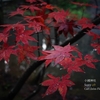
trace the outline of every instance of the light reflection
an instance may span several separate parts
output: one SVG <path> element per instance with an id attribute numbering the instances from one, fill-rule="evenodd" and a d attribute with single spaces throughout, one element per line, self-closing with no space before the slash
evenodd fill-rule
<path id="1" fill-rule="evenodd" d="M 5 72 L 6 74 L 9 70 L 10 71 L 8 62 L 6 60 L 4 61 L 5 65 Z"/>
<path id="2" fill-rule="evenodd" d="M 41 40 L 43 41 L 42 46 L 42 50 L 46 50 L 47 46 L 46 44 L 46 40 L 45 39 Z"/>

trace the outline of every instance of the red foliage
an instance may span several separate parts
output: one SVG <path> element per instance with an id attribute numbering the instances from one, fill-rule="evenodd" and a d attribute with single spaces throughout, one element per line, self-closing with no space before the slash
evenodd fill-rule
<path id="1" fill-rule="evenodd" d="M 45 60 L 45 65 L 49 65 L 53 60 L 55 64 L 55 65 L 60 63 L 62 61 L 67 58 L 73 58 L 74 57 L 71 53 L 72 51 L 76 51 L 80 57 L 81 55 L 81 54 L 75 47 L 71 46 L 70 45 L 69 43 L 68 45 L 64 47 L 58 46 L 54 45 L 56 46 L 52 46 L 54 47 L 54 50 L 48 51 L 47 50 L 42 52 L 44 55 L 39 58 L 39 60 L 44 60 L 45 58 L 46 62 Z"/>
<path id="2" fill-rule="evenodd" d="M 10 34 L 4 33 L 0 33 L 0 43 L 2 40 L 5 44 L 6 43 L 8 39 L 8 35 Z"/>
<path id="3" fill-rule="evenodd" d="M 9 16 L 11 17 L 16 15 L 19 14 L 17 15 L 22 15 L 23 16 L 24 15 L 24 11 L 18 8 L 16 9 L 18 10 L 11 12 Z"/>
<path id="4" fill-rule="evenodd" d="M 63 65 L 63 68 L 67 70 L 68 74 L 71 74 L 73 71 L 78 72 L 84 72 L 81 68 L 82 65 L 84 65 L 84 63 L 82 59 L 83 58 L 77 58 L 74 60 L 73 60 L 69 58 L 68 59 L 66 58 L 61 62 L 60 63 L 62 67 Z"/>
<path id="5" fill-rule="evenodd" d="M 16 41 L 18 42 L 22 42 L 24 44 L 29 44 L 28 40 L 32 41 L 36 41 L 36 39 L 31 36 L 29 36 L 33 34 L 33 31 L 31 30 L 27 30 L 23 31 L 25 30 L 19 30 L 21 31 L 17 31 L 16 34 Z"/>
<path id="6" fill-rule="evenodd" d="M 49 95 L 53 93 L 58 90 L 63 99 L 63 100 L 67 100 L 65 98 L 67 91 L 67 87 L 70 87 L 75 84 L 73 82 L 69 80 L 70 76 L 68 75 L 62 76 L 61 78 L 59 77 L 55 77 L 49 74 L 48 77 L 52 79 L 47 80 L 43 82 L 42 83 L 43 86 L 48 86 L 48 88 L 45 94 L 44 95 L 44 96 Z"/>
<path id="7" fill-rule="evenodd" d="M 95 52 L 96 50 L 99 55 L 100 53 L 100 44 L 98 43 L 92 43 L 91 46 L 95 48 Z"/>
<path id="8" fill-rule="evenodd" d="M 74 29 L 72 29 L 76 26 L 74 21 L 73 20 L 64 22 L 58 24 L 58 33 L 61 34 L 63 33 L 66 38 L 69 32 L 73 37 L 74 33 Z"/>
<path id="9" fill-rule="evenodd" d="M 100 39 L 100 35 L 91 31 L 87 32 L 87 34 L 91 36 L 92 36 L 93 40 L 95 40 Z"/>
<path id="10" fill-rule="evenodd" d="M 81 19 L 77 22 L 78 26 L 81 26 L 83 30 L 85 28 L 90 28 L 91 29 L 95 26 L 90 20 L 86 18 L 83 18 Z"/>
<path id="11" fill-rule="evenodd" d="M 68 11 L 60 10 L 62 11 L 53 12 L 49 14 L 49 17 L 54 19 L 57 23 L 60 22 L 65 22 L 66 18 L 69 14 L 69 11 Z"/>
<path id="12" fill-rule="evenodd" d="M 71 1 L 71 3 L 79 6 L 87 6 L 95 8 L 99 8 L 97 7 L 99 6 L 93 5 L 86 3 L 74 2 Z"/>
<path id="13" fill-rule="evenodd" d="M 5 42 L 2 46 L 2 48 L 0 50 L 0 60 L 4 59 L 5 60 L 8 62 L 11 55 L 12 54 L 17 55 L 16 50 L 14 50 L 14 46 L 10 46 L 6 43 Z"/>
<path id="14" fill-rule="evenodd" d="M 35 51 L 39 48 L 35 46 L 31 46 L 27 44 L 25 45 L 21 46 L 23 45 L 18 45 L 17 48 L 16 52 L 17 50 L 17 54 L 19 62 L 19 63 L 23 61 L 24 60 L 28 61 L 27 60 L 28 57 L 34 60 L 37 60 L 37 57 L 36 57 L 34 53 L 33 55 L 34 51 Z"/>
<path id="15" fill-rule="evenodd" d="M 47 4 L 47 3 L 41 0 L 27 0 L 25 1 L 30 3 L 30 5 L 22 5 L 15 11 L 11 13 L 10 12 L 10 17 L 12 17 L 16 15 L 20 15 L 23 17 L 23 21 L 19 22 L 15 24 L 11 24 L 1 25 L 4 29 L 4 30 L 0 32 L 0 42 L 2 42 L 0 46 L 0 60 L 5 59 L 3 60 L 9 61 L 10 55 L 15 55 L 18 57 L 18 61 L 20 64 L 23 60 L 27 60 L 27 58 L 31 58 L 33 60 L 41 60 L 45 61 L 45 65 L 46 67 L 52 62 L 54 62 L 55 65 L 59 64 L 60 65 L 64 68 L 63 69 L 67 71 L 67 74 L 63 76 L 63 75 L 60 77 L 54 77 L 53 75 L 49 74 L 48 76 L 50 79 L 43 82 L 42 83 L 43 86 L 48 86 L 48 88 L 44 96 L 51 94 L 58 90 L 63 99 L 64 100 L 68 89 L 67 88 L 75 84 L 69 79 L 71 74 L 73 71 L 78 72 L 82 72 L 83 74 L 84 70 L 82 68 L 84 65 L 90 68 L 96 68 L 94 64 L 94 63 L 99 61 L 99 60 L 92 58 L 94 57 L 88 54 L 84 56 L 77 48 L 76 46 L 72 46 L 69 44 L 63 47 L 62 46 L 54 45 L 53 44 L 54 50 L 50 50 L 40 51 L 44 55 L 37 57 L 34 51 L 37 51 L 39 47 L 41 50 L 41 47 L 36 46 L 32 46 L 29 41 L 34 42 L 40 42 L 32 36 L 34 36 L 34 34 L 46 33 L 43 35 L 49 42 L 47 43 L 51 44 L 50 41 L 50 27 L 54 27 L 58 33 L 59 34 L 65 34 L 63 35 L 67 38 L 69 33 L 71 34 L 72 38 L 75 38 L 75 33 L 74 28 L 78 28 L 81 27 L 82 29 L 89 28 L 87 29 L 100 28 L 95 25 L 89 19 L 84 17 L 80 19 L 75 18 L 75 16 L 68 10 L 61 10 L 60 8 L 50 5 L 52 4 Z M 99 38 L 100 40 L 100 35 L 93 33 L 95 32 L 90 31 L 86 32 L 88 35 L 92 36 L 92 41 L 96 41 L 90 45 L 96 50 L 99 55 L 100 53 L 100 43 L 98 43 Z M 87 6 L 96 7 L 96 6 L 88 4 L 82 3 L 70 2 L 73 4 L 75 4 L 81 6 Z M 9 37 L 13 36 L 14 35 L 15 37 L 15 44 L 14 42 L 11 46 L 9 43 Z M 28 15 L 24 12 L 28 12 L 31 14 L 29 15 Z M 59 35 L 55 35 L 58 36 L 59 38 Z M 13 34 L 11 32 L 12 30 Z M 76 53 L 76 57 L 75 55 Z"/>

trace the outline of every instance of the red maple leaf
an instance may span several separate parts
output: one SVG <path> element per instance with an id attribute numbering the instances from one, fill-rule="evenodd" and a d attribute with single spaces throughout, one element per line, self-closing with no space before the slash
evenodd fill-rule
<path id="1" fill-rule="evenodd" d="M 46 11 L 47 9 L 43 6 L 40 11 L 38 11 L 40 10 L 36 11 L 36 15 L 39 16 L 41 16 L 44 20 L 47 19 L 48 15 L 48 13 L 46 13 Z"/>
<path id="2" fill-rule="evenodd" d="M 70 59 L 72 58 L 66 58 L 68 59 L 65 58 L 61 63 L 60 61 L 60 65 L 64 67 L 64 69 L 66 69 L 69 75 L 70 74 L 74 71 L 77 72 L 84 72 L 81 68 L 82 65 L 84 65 L 84 63 L 82 59 L 81 58 L 77 58 L 74 60 Z"/>
<path id="3" fill-rule="evenodd" d="M 19 30 L 16 34 L 16 40 L 17 42 L 21 42 L 25 44 L 29 44 L 29 40 L 32 41 L 38 42 L 37 41 L 37 40 L 30 35 L 32 35 L 34 31 L 32 30 L 21 30 L 19 33 Z"/>
<path id="4" fill-rule="evenodd" d="M 21 8 L 17 8 L 17 10 L 10 13 L 9 16 L 11 17 L 17 15 L 22 15 L 23 17 L 25 10 L 19 9 Z"/>
<path id="5" fill-rule="evenodd" d="M 71 49 L 75 52 L 77 53 L 79 58 L 82 58 L 82 54 L 78 49 L 76 46 L 71 46 Z M 77 57 L 72 56 L 75 58 Z"/>
<path id="6" fill-rule="evenodd" d="M 47 52 L 42 51 L 43 56 L 38 57 L 38 60 L 44 60 L 45 56 L 49 55 L 48 54 Z M 52 59 L 47 59 L 45 62 L 45 67 L 46 67 L 54 60 Z"/>
<path id="7" fill-rule="evenodd" d="M 36 11 L 40 11 L 41 9 L 40 8 L 33 5 L 21 5 L 20 8 L 25 11 L 26 10 L 30 10 L 32 12 Z"/>
<path id="8" fill-rule="evenodd" d="M 25 25 L 20 23 L 17 23 L 12 25 L 13 27 L 12 26 L 13 30 L 14 30 L 18 33 L 20 33 L 24 31 L 25 29 Z"/>
<path id="9" fill-rule="evenodd" d="M 31 5 L 30 4 L 29 9 L 31 12 L 38 11 L 42 10 L 41 9 L 37 7 L 33 6 L 35 5 Z"/>
<path id="10" fill-rule="evenodd" d="M 96 62 L 100 61 L 99 60 L 92 58 L 94 57 L 90 55 L 86 55 L 84 58 L 84 64 L 89 67 L 92 68 L 96 69 L 95 68 L 95 65 L 92 63 Z"/>
<path id="11" fill-rule="evenodd" d="M 34 32 L 36 33 L 41 32 L 43 27 L 45 27 L 45 25 L 40 22 L 32 21 L 28 21 L 28 26 L 29 28 L 33 28 Z"/>
<path id="12" fill-rule="evenodd" d="M 63 10 L 59 11 L 50 13 L 48 17 L 51 18 L 53 18 L 57 23 L 60 22 L 65 22 L 66 18 L 66 16 L 67 18 L 70 13 L 68 12 L 70 11 L 66 11 Z"/>
<path id="13" fill-rule="evenodd" d="M 75 50 L 75 47 L 74 49 L 72 45 L 71 47 L 69 43 L 68 45 L 64 47 L 58 46 L 54 45 L 56 46 L 52 46 L 54 47 L 54 50 L 49 51 L 45 50 L 47 51 L 42 51 L 46 54 L 42 57 L 41 58 L 40 60 L 45 60 L 54 61 L 55 63 L 55 65 L 59 63 L 66 58 L 75 57 L 70 53 L 73 51 L 77 52 L 79 51 Z M 46 65 L 48 65 L 47 63 Z M 79 54 L 79 56 L 80 56 L 80 55 Z M 45 63 L 46 63 L 46 62 L 45 61 Z M 49 61 L 49 63 L 50 63 L 50 62 Z"/>
<path id="14" fill-rule="evenodd" d="M 64 46 L 66 47 L 56 46 L 57 45 L 53 46 L 55 50 L 47 51 L 43 51 L 49 54 L 47 55 L 42 59 L 50 60 L 54 60 L 55 64 L 57 64 L 61 61 L 66 57 L 70 57 L 71 54 L 69 53 L 72 51 L 70 45 Z"/>
<path id="15" fill-rule="evenodd" d="M 14 46 L 10 46 L 6 43 L 5 42 L 2 46 L 2 48 L 0 50 L 0 60 L 4 59 L 5 60 L 8 62 L 11 54 L 17 55 L 16 50 L 15 51 Z"/>
<path id="16" fill-rule="evenodd" d="M 58 23 L 58 26 L 57 24 L 59 34 L 62 34 L 62 32 L 65 36 L 66 38 L 69 32 L 73 37 L 74 33 L 74 30 L 73 29 L 75 25 L 74 21 L 72 19 L 71 21 L 61 22 L 63 23 Z"/>
<path id="17" fill-rule="evenodd" d="M 87 32 L 87 34 L 91 36 L 92 36 L 93 40 L 95 40 L 100 39 L 100 35 L 91 31 Z"/>
<path id="18" fill-rule="evenodd" d="M 47 27 L 44 23 L 40 22 L 38 22 L 34 20 L 35 21 L 26 21 L 29 23 L 27 24 L 29 28 L 33 28 L 34 32 L 37 33 L 44 31 L 44 33 L 50 35 L 50 28 Z"/>
<path id="19" fill-rule="evenodd" d="M 44 19 L 40 16 L 26 16 L 25 19 L 27 22 L 27 24 L 26 24 L 29 28 L 33 28 L 34 32 L 37 33 L 42 31 L 46 34 L 49 35 L 50 33 L 50 28 L 45 25 Z"/>
<path id="20" fill-rule="evenodd" d="M 9 24 L 5 24 L 7 25 L 2 25 L 0 26 L 4 27 L 3 33 L 8 33 L 13 27 L 13 25 Z"/>
<path id="21" fill-rule="evenodd" d="M 26 16 L 23 18 L 27 21 L 31 21 L 35 19 L 40 17 L 41 16 L 36 17 L 38 16 Z"/>
<path id="22" fill-rule="evenodd" d="M 16 30 L 14 31 L 16 36 L 16 40 L 17 42 L 21 42 L 25 44 L 28 44 L 28 40 L 37 42 L 37 40 L 31 36 L 34 32 L 33 30 L 25 30 L 25 25 L 24 24 L 20 24 L 20 23 L 12 24 L 7 26 L 9 30 L 10 29 L 10 30 L 13 29 L 13 30 Z M 8 30 L 5 30 L 4 32 L 8 31 Z M 6 27 L 6 26 L 5 26 Z M 11 27 L 10 26 L 11 26 Z M 10 28 L 9 27 L 10 27 Z"/>
<path id="23" fill-rule="evenodd" d="M 43 24 L 44 24 L 44 19 L 40 16 L 25 16 L 25 18 L 24 18 L 27 22 L 30 21 L 34 21 L 39 22 Z"/>
<path id="24" fill-rule="evenodd" d="M 95 48 L 95 52 L 96 50 L 99 55 L 100 53 L 100 44 L 98 43 L 92 43 L 91 46 Z"/>
<path id="25" fill-rule="evenodd" d="M 5 33 L 0 33 L 0 42 L 3 41 L 3 42 L 7 42 L 9 34 Z"/>
<path id="26" fill-rule="evenodd" d="M 34 60 L 37 60 L 37 58 L 34 53 L 34 51 L 35 51 L 39 48 L 36 46 L 32 46 L 26 44 L 26 45 L 21 46 L 23 45 L 18 45 L 17 47 L 17 51 L 18 61 L 19 63 L 23 61 L 23 60 L 27 60 L 28 57 Z"/>
<path id="27" fill-rule="evenodd" d="M 44 7 L 47 9 L 54 10 L 52 9 L 57 8 L 51 5 L 52 4 L 48 4 Z"/>
<path id="28" fill-rule="evenodd" d="M 43 86 L 48 86 L 48 90 L 47 88 L 45 95 L 44 93 L 44 96 L 49 95 L 53 93 L 58 90 L 63 99 L 64 100 L 65 100 L 66 92 L 67 94 L 67 87 L 70 87 L 75 84 L 73 82 L 69 80 L 70 76 L 68 75 L 62 76 L 61 78 L 59 77 L 55 77 L 49 74 L 48 77 L 52 79 L 47 80 L 43 82 L 42 83 Z"/>
<path id="29" fill-rule="evenodd" d="M 84 17 L 77 22 L 78 26 L 81 26 L 84 30 L 84 28 L 88 28 L 92 29 L 95 25 L 87 18 Z"/>
<path id="30" fill-rule="evenodd" d="M 12 30 L 20 30 L 18 29 L 22 30 L 26 28 L 25 27 L 23 23 L 22 25 L 20 22 L 15 23 L 17 24 L 8 24 L 2 25 L 0 26 L 4 27 L 3 33 L 9 33 L 11 29 Z"/>

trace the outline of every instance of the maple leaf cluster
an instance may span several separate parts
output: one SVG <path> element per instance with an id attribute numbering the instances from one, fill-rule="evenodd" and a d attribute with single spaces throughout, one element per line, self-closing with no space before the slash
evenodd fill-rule
<path id="1" fill-rule="evenodd" d="M 46 92 L 43 96 L 52 94 L 53 93 L 58 90 L 56 89 L 58 89 L 59 93 L 62 95 L 63 99 L 63 100 L 67 100 L 65 98 L 67 91 L 67 87 L 70 87 L 75 84 L 73 82 L 69 80 L 70 76 L 71 75 L 67 75 L 60 77 L 62 78 L 58 77 L 55 77 L 50 74 L 48 74 L 48 76 L 50 79 L 43 82 L 42 83 L 43 86 L 49 86 Z"/>
<path id="2" fill-rule="evenodd" d="M 11 17 L 18 15 L 22 16 L 23 18 L 23 20 L 17 23 L 13 24 L 8 24 L 2 25 L 0 26 L 5 28 L 4 29 L 1 33 L 0 31 L 0 42 L 2 42 L 9 45 L 8 48 L 10 46 L 8 42 L 10 37 L 13 37 L 11 36 L 15 35 L 15 39 L 13 44 L 14 48 L 11 48 L 16 52 L 16 56 L 19 56 L 20 53 L 18 53 L 18 51 L 21 52 L 24 51 L 21 49 L 22 51 L 21 51 L 17 48 L 20 47 L 21 44 L 23 48 L 27 45 L 30 45 L 30 41 L 36 42 L 40 42 L 32 36 L 34 36 L 34 34 L 45 33 L 45 36 L 47 37 L 46 35 L 50 35 L 50 29 L 49 27 L 50 23 L 54 22 L 53 25 L 53 27 L 57 27 L 58 29 L 58 34 L 60 31 L 60 34 L 64 32 L 64 35 L 67 36 L 68 32 L 73 35 L 74 31 L 73 33 L 74 22 L 70 21 L 64 22 L 66 21 L 68 16 L 70 16 L 70 15 L 69 11 L 59 10 L 58 8 L 51 5 L 41 0 L 27 0 L 25 1 L 30 3 L 30 5 L 22 5 L 18 7 L 16 11 L 11 12 L 9 15 Z M 8 61 L 10 56 L 9 54 L 9 56 L 5 58 L 4 56 L 0 56 L 2 57 L 0 58 Z M 20 62 L 24 60 L 24 57 L 22 57 L 20 61 L 18 58 L 19 63 Z M 26 12 L 30 12 L 30 15 L 25 14 Z M 3 52 L 3 48 L 1 48 L 2 53 Z M 29 57 L 33 59 L 33 57 L 29 56 Z M 37 49 L 33 50 L 32 48 L 33 52 Z M 12 35 L 11 32 L 11 31 L 13 31 Z M 54 11 L 55 10 L 57 11 Z M 4 45 L 3 46 L 4 48 Z"/>
<path id="3" fill-rule="evenodd" d="M 77 72 L 81 72 L 83 73 L 85 72 L 83 68 L 81 67 L 86 66 L 90 68 L 96 69 L 94 63 L 100 61 L 94 58 L 93 57 L 93 56 L 88 54 L 84 56 L 82 54 L 77 48 L 76 46 L 71 46 L 70 43 L 67 45 L 63 47 L 62 46 L 54 45 L 53 46 L 54 49 L 50 50 L 40 51 L 42 55 L 38 57 L 37 56 L 34 52 L 38 50 L 38 48 L 42 48 L 40 47 L 31 45 L 30 42 L 39 42 L 34 36 L 34 34 L 43 34 L 44 38 L 48 37 L 50 38 L 50 26 L 54 27 L 57 31 L 57 35 L 59 38 L 59 35 L 63 35 L 67 38 L 70 33 L 73 39 L 76 34 L 77 33 L 73 30 L 76 28 L 82 27 L 80 28 L 84 29 L 88 28 L 90 30 L 85 33 L 88 35 L 92 37 L 92 42 L 91 46 L 96 49 L 97 53 L 100 54 L 100 43 L 97 41 L 100 39 L 100 35 L 93 32 L 91 29 L 95 28 L 99 29 L 99 25 L 98 27 L 92 23 L 89 19 L 84 17 L 80 19 L 73 14 L 68 10 L 63 10 L 57 7 L 47 3 L 41 0 L 25 0 L 30 4 L 19 6 L 16 11 L 11 12 L 8 17 L 12 17 L 18 15 L 19 15 L 24 18 L 23 19 L 23 20 L 17 23 L 13 24 L 8 24 L 2 25 L 0 26 L 4 28 L 0 33 L 0 43 L 1 41 L 0 50 L 0 60 L 4 59 L 9 63 L 9 59 L 12 54 L 18 57 L 18 61 L 20 64 L 23 60 L 27 60 L 27 56 L 28 57 L 33 60 L 43 60 L 45 65 L 45 67 L 47 67 L 53 62 L 55 67 L 58 63 L 65 71 L 66 69 L 67 74 L 60 77 L 56 77 L 50 74 L 48 74 L 49 79 L 41 83 L 44 86 L 48 86 L 48 88 L 44 96 L 49 95 L 53 93 L 58 90 L 63 99 L 63 100 L 67 99 L 65 98 L 68 88 L 76 84 L 70 80 L 70 77 L 73 71 Z M 75 4 L 80 6 L 84 6 L 97 7 L 89 4 L 80 3 L 72 2 L 70 3 Z M 13 36 L 13 41 L 12 46 L 9 42 L 9 38 Z M 27 12 L 31 14 L 27 15 Z M 50 39 L 48 39 L 49 43 L 50 41 L 49 42 Z M 74 53 L 78 55 L 74 55 L 74 54 Z"/>
<path id="4" fill-rule="evenodd" d="M 79 52 L 77 48 L 73 46 L 70 46 L 70 44 L 66 45 L 68 46 L 62 47 L 58 46 L 54 46 L 54 49 L 56 50 L 48 51 L 47 50 L 42 52 L 43 54 L 43 56 L 39 57 L 39 60 L 44 60 L 45 58 L 45 64 L 46 68 L 51 62 L 54 62 L 55 66 L 57 64 L 61 64 L 59 65 L 63 66 L 63 68 L 67 70 L 68 74 L 70 74 L 74 71 L 79 72 L 84 72 L 81 68 L 81 66 L 86 65 L 87 67 L 94 68 L 95 70 L 95 65 L 92 63 L 97 62 L 98 62 L 98 60 L 93 58 L 94 57 L 88 54 L 83 58 L 81 52 Z M 75 52 L 77 52 L 78 56 L 79 57 L 77 57 L 72 54 L 73 50 Z"/>

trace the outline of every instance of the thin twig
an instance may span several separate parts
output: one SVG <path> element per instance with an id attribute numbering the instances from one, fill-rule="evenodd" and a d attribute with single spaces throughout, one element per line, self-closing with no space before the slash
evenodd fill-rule
<path id="1" fill-rule="evenodd" d="M 37 94 L 41 88 L 40 82 L 41 83 L 43 81 L 43 77 L 45 72 L 45 66 L 44 68 L 43 66 L 42 71 L 41 70 L 36 78 L 38 78 L 38 80 L 39 80 L 37 84 L 36 83 L 37 87 L 35 91 L 34 89 L 33 92 L 26 98 L 23 100 L 30 100 L 33 96 Z"/>

